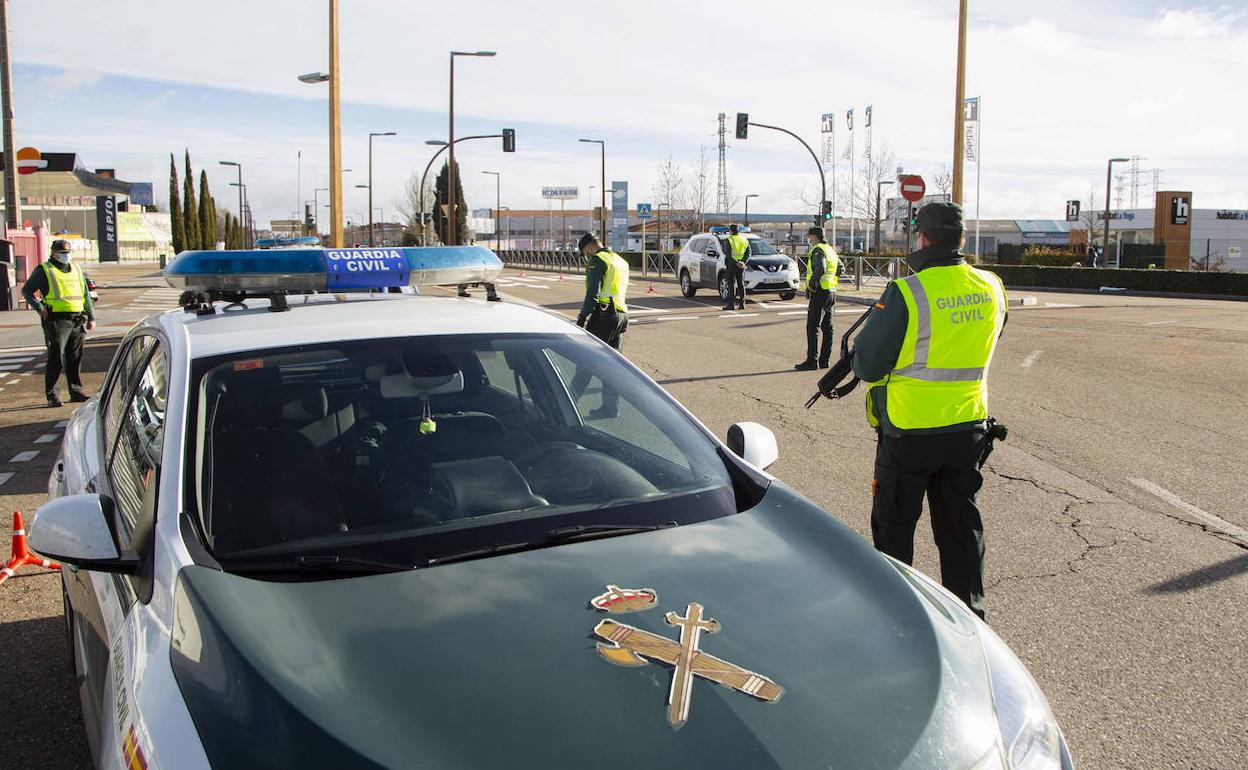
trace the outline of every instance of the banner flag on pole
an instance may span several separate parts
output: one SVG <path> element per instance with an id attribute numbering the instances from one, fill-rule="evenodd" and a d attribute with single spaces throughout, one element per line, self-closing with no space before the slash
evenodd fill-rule
<path id="1" fill-rule="evenodd" d="M 851 109 L 847 111 L 846 116 L 847 129 L 850 138 L 845 151 L 842 157 L 845 160 L 850 160 L 852 155 L 853 116 L 853 110 Z"/>
<path id="2" fill-rule="evenodd" d="M 872 113 L 873 107 L 869 104 L 865 110 L 865 117 L 866 139 L 864 151 L 864 158 L 869 162 L 872 156 Z"/>
<path id="3" fill-rule="evenodd" d="M 835 159 L 834 126 L 836 117 L 834 113 L 826 113 L 821 116 L 821 131 L 823 138 L 823 153 L 822 160 L 825 165 L 833 163 Z"/>
<path id="4" fill-rule="evenodd" d="M 964 155 L 967 162 L 978 164 L 978 147 L 979 97 L 971 97 L 964 100 Z"/>

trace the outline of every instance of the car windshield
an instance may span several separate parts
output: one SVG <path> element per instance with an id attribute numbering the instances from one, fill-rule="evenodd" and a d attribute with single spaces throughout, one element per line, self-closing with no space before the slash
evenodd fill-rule
<path id="1" fill-rule="evenodd" d="M 570 335 L 468 335 L 355 341 L 252 352 L 197 361 L 192 370 L 194 430 L 190 433 L 188 503 L 197 514 L 207 546 L 228 571 L 231 559 L 316 555 L 420 565 L 450 554 L 538 539 L 562 528 L 643 528 L 700 521 L 737 511 L 732 479 L 717 446 L 670 398 L 598 342 Z"/>
<path id="2" fill-rule="evenodd" d="M 770 243 L 761 238 L 750 238 L 749 243 L 752 256 L 773 256 L 779 253 Z"/>

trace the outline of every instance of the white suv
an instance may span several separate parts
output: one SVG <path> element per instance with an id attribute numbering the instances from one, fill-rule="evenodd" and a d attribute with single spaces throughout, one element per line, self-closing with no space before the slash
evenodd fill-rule
<path id="1" fill-rule="evenodd" d="M 716 227 L 709 232 L 691 237 L 679 252 L 678 273 L 682 292 L 685 297 L 693 297 L 699 288 L 715 288 L 723 302 L 729 301 L 729 291 L 724 270 L 727 247 L 727 229 Z M 745 293 L 778 293 L 781 300 L 792 300 L 798 291 L 801 280 L 797 262 L 779 252 L 762 238 L 749 232 L 747 228 L 740 228 L 740 233 L 749 240 L 751 256 L 744 274 Z"/>

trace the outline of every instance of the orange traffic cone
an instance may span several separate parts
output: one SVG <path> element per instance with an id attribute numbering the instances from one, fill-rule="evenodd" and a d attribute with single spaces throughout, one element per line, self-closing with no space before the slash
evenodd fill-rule
<path id="1" fill-rule="evenodd" d="M 557 280 L 558 282 L 562 282 L 566 279 L 564 279 L 564 275 L 561 270 L 558 274 Z"/>
<path id="2" fill-rule="evenodd" d="M 654 286 L 653 282 L 651 280 L 648 285 L 648 290 L 647 288 L 646 294 L 656 294 L 658 293 Z"/>
<path id="3" fill-rule="evenodd" d="M 16 572 L 22 566 L 30 565 L 59 570 L 59 564 L 34 554 L 28 549 L 25 529 L 20 512 L 14 512 L 11 557 L 7 565 L 0 569 L 0 585 Z"/>

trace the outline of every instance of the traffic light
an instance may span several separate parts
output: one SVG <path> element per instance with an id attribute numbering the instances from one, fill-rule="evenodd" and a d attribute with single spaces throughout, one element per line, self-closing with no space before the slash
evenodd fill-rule
<path id="1" fill-rule="evenodd" d="M 748 125 L 749 121 L 747 113 L 737 113 L 736 118 L 736 126 L 735 135 L 737 139 L 743 140 L 748 138 Z"/>
<path id="2" fill-rule="evenodd" d="M 912 204 L 909 208 L 908 226 L 913 231 L 917 231 L 917 220 L 918 206 Z"/>
<path id="3" fill-rule="evenodd" d="M 304 223 L 306 227 L 310 228 L 315 225 L 315 216 L 312 205 L 305 203 L 305 210 Z"/>
<path id="4" fill-rule="evenodd" d="M 508 153 L 515 152 L 515 129 L 505 128 L 502 131 L 503 151 Z"/>
<path id="5" fill-rule="evenodd" d="M 821 216 L 824 221 L 828 221 L 832 219 L 833 215 L 832 210 L 832 202 L 824 200 L 821 205 Z"/>

